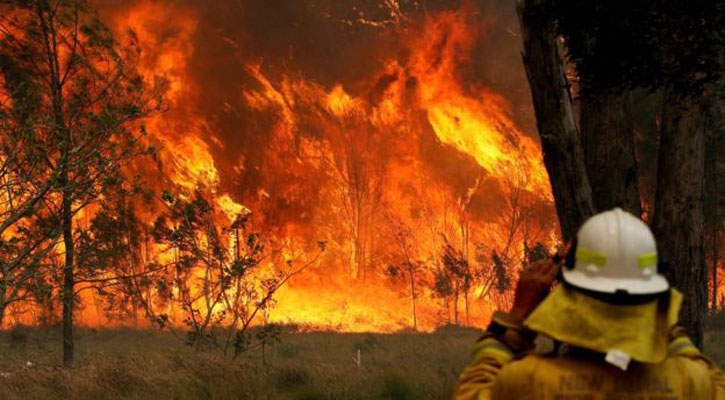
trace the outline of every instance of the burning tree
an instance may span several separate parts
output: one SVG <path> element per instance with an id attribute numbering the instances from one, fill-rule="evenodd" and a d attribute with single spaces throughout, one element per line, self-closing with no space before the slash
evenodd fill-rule
<path id="1" fill-rule="evenodd" d="M 345 104 L 351 100 L 342 97 L 340 107 L 331 111 L 339 113 L 337 121 L 329 133 L 332 151 L 325 164 L 330 167 L 331 178 L 335 183 L 341 214 L 351 241 L 353 250 L 350 264 L 353 269 L 352 277 L 365 279 L 368 272 L 374 241 L 374 223 L 378 215 L 382 200 L 385 175 L 385 154 L 373 154 L 368 150 L 375 147 L 378 133 L 364 119 L 353 103 Z"/>
<path id="2" fill-rule="evenodd" d="M 453 323 L 459 324 L 459 300 L 462 295 L 466 296 L 465 303 L 467 307 L 467 295 L 472 286 L 473 278 L 467 257 L 447 242 L 442 251 L 440 267 L 435 272 L 434 290 L 445 302 L 446 310 L 448 314 L 448 321 L 450 324 L 450 303 L 452 303 L 453 309 Z"/>
<path id="3" fill-rule="evenodd" d="M 173 254 L 171 283 L 166 283 L 168 300 L 181 308 L 180 313 L 189 329 L 187 333 L 187 343 L 196 347 L 218 346 L 215 329 L 221 328 L 227 333 L 222 345 L 225 353 L 233 346 L 235 357 L 248 349 L 250 342 L 249 329 L 257 317 L 270 309 L 274 304 L 274 294 L 293 277 L 317 262 L 325 248 L 324 243 L 318 243 L 318 252 L 311 259 L 301 262 L 285 247 L 275 248 L 270 240 L 262 237 L 259 233 L 247 231 L 251 215 L 247 209 L 235 216 L 234 222 L 221 229 L 218 220 L 225 219 L 198 190 L 190 199 L 178 198 L 166 193 L 163 199 L 168 206 L 168 212 L 158 217 L 154 225 L 153 235 L 156 241 Z"/>
<path id="4" fill-rule="evenodd" d="M 402 280 L 404 285 L 408 288 L 408 294 L 411 302 L 412 326 L 414 330 L 418 330 L 418 319 L 416 305 L 417 299 L 421 296 L 422 288 L 426 282 L 426 273 L 425 264 L 415 258 L 417 253 L 414 247 L 416 239 L 412 229 L 406 225 L 401 221 L 395 219 L 392 215 L 387 215 L 387 222 L 390 228 L 389 234 L 392 238 L 395 248 L 393 257 L 394 261 L 387 266 L 386 271 L 387 275 L 392 278 L 394 282 Z"/>
<path id="5" fill-rule="evenodd" d="M 501 309 L 507 307 L 512 299 L 510 289 L 521 267 L 530 262 L 530 253 L 547 253 L 544 244 L 551 240 L 547 236 L 551 230 L 550 222 L 540 217 L 542 213 L 539 205 L 546 194 L 536 192 L 531 185 L 531 180 L 526 171 L 526 160 L 519 155 L 513 162 L 498 166 L 506 172 L 500 182 L 503 194 L 503 201 L 498 221 L 499 229 L 487 232 L 490 237 L 488 243 L 482 242 L 476 243 L 476 259 L 480 267 L 476 279 L 480 286 L 478 297 L 489 297 L 496 306 Z M 530 249 L 528 243 L 536 243 Z"/>
<path id="6" fill-rule="evenodd" d="M 8 137 L 20 136 L 22 146 L 5 146 L 3 150 L 11 152 L 3 158 L 19 160 L 12 163 L 13 173 L 23 173 L 32 190 L 17 213 L 4 223 L 18 227 L 33 220 L 29 213 L 36 213 L 47 216 L 42 224 L 30 228 L 48 237 L 49 242 L 35 237 L 26 249 L 33 249 L 34 256 L 25 256 L 24 260 L 31 260 L 54 249 L 62 254 L 63 344 L 63 363 L 68 366 L 73 362 L 73 321 L 77 232 L 73 219 L 105 195 L 110 188 L 123 184 L 121 166 L 130 159 L 150 152 L 140 141 L 145 129 L 135 123 L 160 107 L 163 84 L 149 86 L 135 69 L 141 51 L 132 33 L 122 46 L 83 1 L 57 0 L 17 1 L 3 6 L 2 29 L 3 72 L 9 97 L 16 96 L 3 115 L 11 119 L 2 125 L 11 128 Z M 62 239 L 62 246 L 52 246 L 59 234 Z"/>
<path id="7" fill-rule="evenodd" d="M 149 321 L 154 322 L 158 320 L 154 307 L 157 299 L 153 292 L 154 284 L 164 273 L 168 266 L 153 262 L 150 246 L 151 239 L 147 224 L 139 218 L 135 210 L 136 204 L 134 195 L 123 190 L 103 201 L 87 227 L 78 227 L 78 253 L 76 282 L 79 286 L 76 295 L 88 290 L 92 290 L 103 299 L 104 311 L 109 320 L 144 317 Z M 145 195 L 142 204 L 148 206 L 150 199 Z"/>
<path id="8" fill-rule="evenodd" d="M 217 326 L 230 327 L 232 313 L 218 314 L 231 307 L 216 298 L 231 272 L 218 272 L 245 257 L 249 233 L 233 222 L 235 217 L 218 218 L 221 187 L 255 208 L 255 222 L 282 238 L 290 234 L 313 245 L 318 236 L 334 243 L 336 253 L 325 272 L 295 286 L 295 294 L 335 311 L 342 303 L 360 302 L 349 308 L 364 318 L 342 317 L 342 329 L 360 329 L 374 315 L 373 329 L 392 329 L 390 321 L 412 309 L 413 326 L 427 329 L 431 309 L 429 279 L 433 266 L 443 271 L 446 246 L 451 246 L 471 283 L 454 285 L 444 300 L 450 321 L 459 320 L 464 303 L 468 322 L 470 293 L 477 293 L 480 265 L 471 259 L 474 243 L 485 242 L 494 249 L 510 247 L 512 257 L 501 265 L 514 269 L 526 223 L 515 214 L 515 240 L 508 247 L 509 226 L 498 220 L 500 184 L 511 172 L 497 167 L 520 153 L 530 162 L 524 166 L 534 190 L 549 191 L 533 139 L 515 125 L 515 117 L 503 97 L 483 87 L 478 62 L 471 63 L 483 30 L 476 27 L 476 6 L 439 5 L 427 10 L 415 2 L 367 2 L 350 11 L 349 5 L 315 1 L 303 7 L 293 1 L 278 5 L 289 12 L 273 12 L 291 28 L 311 34 L 321 55 L 336 54 L 332 49 L 347 49 L 333 60 L 302 53 L 296 35 L 280 35 L 280 43 L 267 43 L 246 23 L 216 26 L 216 16 L 237 5 L 222 1 L 200 7 L 196 3 L 138 2 L 100 6 L 112 27 L 121 31 L 132 25 L 140 38 L 130 44 L 145 48 L 138 67 L 146 77 L 161 73 L 173 80 L 163 98 L 170 111 L 145 122 L 166 144 L 155 160 L 165 185 L 154 190 L 204 187 L 203 205 L 192 193 L 134 207 L 135 200 L 117 202 L 110 189 L 70 221 L 75 241 L 75 292 L 79 301 L 98 294 L 110 319 L 140 316 L 163 323 L 182 323 L 180 315 L 192 315 L 191 326 L 201 340 Z M 62 287 L 62 224 L 52 220 L 58 213 L 47 212 L 51 240 L 41 239 L 43 230 L 28 230 L 44 243 L 33 251 L 40 262 L 10 280 L 33 282 L 29 287 Z M 381 316 L 367 294 L 382 289 L 378 275 L 384 265 L 395 267 L 399 289 L 404 287 L 400 310 Z M 187 250 L 178 236 L 150 238 L 150 223 L 162 212 L 168 229 L 187 236 L 194 230 L 196 251 Z M 398 240 L 382 217 L 390 210 L 415 235 Z M 299 312 L 290 306 L 290 316 L 331 325 L 324 311 Z M 172 210 L 179 202 L 193 204 L 192 229 Z M 33 293 L 50 317 L 61 303 L 48 300 L 48 289 Z M 248 16 L 264 22 L 268 8 L 250 4 Z M 267 258 L 249 271 L 267 271 L 268 260 L 287 270 L 285 259 Z M 278 253 L 267 233 L 258 237 L 266 252 Z M 18 306 L 27 298 L 20 289 L 19 295 L 8 292 Z M 221 65 L 231 52 L 240 56 L 232 65 Z M 316 39 L 322 31 L 341 33 L 339 37 Z M 350 273 L 334 275 L 327 271 L 348 269 Z M 232 82 L 242 91 L 226 91 Z M 135 52 L 125 66 L 137 63 Z M 308 33 L 306 26 L 325 26 Z M 103 322 L 90 315 L 89 323 Z M 22 192 L 31 202 L 33 192 Z M 297 23 L 300 17 L 315 23 Z M 480 200 L 490 188 L 493 195 Z M 266 306 L 255 315 L 264 317 Z M 318 68 L 320 60 L 331 67 Z M 62 191 L 52 190 L 62 201 Z"/>

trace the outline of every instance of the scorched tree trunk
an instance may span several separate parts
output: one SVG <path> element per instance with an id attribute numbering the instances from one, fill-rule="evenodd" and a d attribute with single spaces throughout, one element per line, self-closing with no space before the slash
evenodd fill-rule
<path id="1" fill-rule="evenodd" d="M 581 140 L 587 174 L 591 185 L 593 202 L 599 212 L 619 207 L 637 216 L 641 216 L 641 207 L 634 142 L 634 127 L 630 92 L 626 91 L 622 93 L 583 93 L 581 100 Z M 582 88 L 586 89 L 585 83 Z"/>
<path id="2" fill-rule="evenodd" d="M 653 229 L 658 241 L 658 252 L 663 271 L 673 286 L 685 294 L 681 314 L 681 321 L 697 345 L 701 344 L 703 337 L 703 319 L 707 306 L 707 270 L 704 258 L 704 206 L 703 201 L 704 179 L 704 131 L 703 108 L 696 100 L 680 93 L 669 90 L 665 97 L 665 103 L 663 108 L 658 161 L 657 188 Z"/>
<path id="3" fill-rule="evenodd" d="M 591 189 L 573 113 L 569 89 L 558 46 L 554 21 L 543 16 L 535 10 L 540 1 L 520 0 L 517 8 L 523 42 L 523 60 L 532 95 L 535 114 L 542 147 L 544 164 L 548 173 L 562 234 L 564 240 L 571 240 L 582 223 L 594 213 Z"/>

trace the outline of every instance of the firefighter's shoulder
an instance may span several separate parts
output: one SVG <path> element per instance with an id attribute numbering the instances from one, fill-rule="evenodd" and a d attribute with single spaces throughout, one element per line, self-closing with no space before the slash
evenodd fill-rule
<path id="1" fill-rule="evenodd" d="M 583 398 L 604 400 L 646 396 L 650 398 L 677 399 L 725 399 L 716 395 L 718 388 L 722 391 L 725 383 L 722 374 L 712 362 L 701 355 L 679 354 L 670 357 L 658 364 L 639 363 L 633 362 L 626 371 L 593 357 L 568 356 L 530 355 L 513 361 L 502 368 L 494 389 L 495 399 L 518 399 L 555 398 L 565 400 L 574 400 Z"/>

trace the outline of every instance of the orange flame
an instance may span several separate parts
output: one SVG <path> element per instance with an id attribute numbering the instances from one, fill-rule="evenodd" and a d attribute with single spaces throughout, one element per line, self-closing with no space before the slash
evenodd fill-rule
<path id="1" fill-rule="evenodd" d="M 318 240 L 328 242 L 328 250 L 319 265 L 294 278 L 276 294 L 277 305 L 266 316 L 271 321 L 296 323 L 347 331 L 392 331 L 412 326 L 412 305 L 415 301 L 417 328 L 429 330 L 445 322 L 483 324 L 494 308 L 506 300 L 510 282 L 499 292 L 495 269 L 490 260 L 476 261 L 476 255 L 487 257 L 494 253 L 508 260 L 505 273 L 514 277 L 526 246 L 540 241 L 548 245 L 555 240 L 551 193 L 537 142 L 519 128 L 511 117 L 507 99 L 484 87 L 468 84 L 459 74 L 482 32 L 471 24 L 469 5 L 457 11 L 437 11 L 408 26 L 396 1 L 390 1 L 391 24 L 358 20 L 399 37 L 404 56 L 387 58 L 382 67 L 358 83 L 326 85 L 304 76 L 292 66 L 278 78 L 265 70 L 263 59 L 242 66 L 253 83 L 244 85 L 239 94 L 248 112 L 271 119 L 264 162 L 251 171 L 242 154 L 233 161 L 220 156 L 226 145 L 212 130 L 214 115 L 204 115 L 195 104 L 201 89 L 192 72 L 199 17 L 193 8 L 148 0 L 135 2 L 124 8 L 107 10 L 106 18 L 118 33 L 132 28 L 143 46 L 142 71 L 149 79 L 159 76 L 169 80 L 168 111 L 147 121 L 149 132 L 163 144 L 159 154 L 159 174 L 166 178 L 152 182 L 157 192 L 172 187 L 190 192 L 201 187 L 213 196 L 220 220 L 231 223 L 236 215 L 254 213 L 259 224 L 300 251 Z M 443 271 L 442 248 L 450 245 L 480 277 L 473 285 L 444 296 L 435 291 L 435 278 Z M 262 183 L 254 194 L 236 195 L 221 188 L 234 187 L 222 171 L 255 175 Z M 418 266 L 415 296 L 410 291 L 410 281 L 387 273 L 388 267 L 405 261 Z M 98 325 L 112 323 L 88 306 L 80 317 L 85 324 Z M 300 209 L 293 219 L 281 217 L 287 209 Z M 170 305 L 167 309 L 178 324 L 183 319 Z M 157 249 L 151 250 L 159 260 L 170 256 Z M 220 111 L 232 106 L 220 104 Z"/>

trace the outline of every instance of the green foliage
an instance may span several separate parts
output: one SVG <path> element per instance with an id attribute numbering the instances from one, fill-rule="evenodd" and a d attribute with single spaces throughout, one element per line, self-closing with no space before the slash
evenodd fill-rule
<path id="1" fill-rule="evenodd" d="M 496 251 L 492 251 L 491 258 L 493 264 L 493 268 L 495 279 L 496 284 L 496 288 L 499 293 L 503 293 L 509 289 L 511 285 L 511 281 L 510 277 L 508 273 L 506 262 Z"/>
<path id="2" fill-rule="evenodd" d="M 480 282 L 483 286 L 480 296 L 487 296 L 498 308 L 506 307 L 511 295 L 510 289 L 513 284 L 513 275 L 518 262 L 506 254 L 506 250 L 500 251 L 496 248 L 492 248 L 481 243 L 476 243 L 475 257 L 478 267 L 474 272 L 474 278 L 476 282 Z M 530 257 L 548 256 L 548 252 L 543 245 L 538 244 L 532 248 L 528 248 L 524 243 L 524 262 Z"/>
<path id="3" fill-rule="evenodd" d="M 264 320 L 265 312 L 275 305 L 274 293 L 289 279 L 316 261 L 317 257 L 298 265 L 295 259 L 287 257 L 278 250 L 270 250 L 269 239 L 251 230 L 249 213 L 238 214 L 231 223 L 215 209 L 214 203 L 208 201 L 201 190 L 196 190 L 191 197 L 184 193 L 176 195 L 169 192 L 161 194 L 168 211 L 158 216 L 150 233 L 155 242 L 161 245 L 172 254 L 174 260 L 169 267 L 174 273 L 156 280 L 156 290 L 163 298 L 180 306 L 188 330 L 187 343 L 198 349 L 206 349 L 220 347 L 237 357 L 252 349 L 277 344 L 282 330 L 278 325 L 268 324 L 253 329 L 256 323 Z M 268 261 L 261 269 L 262 260 Z M 321 254 L 324 245 L 318 245 Z"/>
<path id="4" fill-rule="evenodd" d="M 206 346 L 210 346 L 216 344 L 216 337 L 213 331 L 201 331 L 193 329 L 186 332 L 185 344 L 191 347 L 198 348 L 202 348 Z M 193 323 L 188 319 L 184 322 L 193 327 Z"/>
<path id="5" fill-rule="evenodd" d="M 266 324 L 258 328 L 255 328 L 255 332 L 253 334 L 247 327 L 236 331 L 233 342 L 232 343 L 235 357 L 236 357 L 254 348 L 275 345 L 281 343 L 282 328 L 276 324 Z"/>
<path id="6" fill-rule="evenodd" d="M 453 294 L 453 287 L 452 282 L 450 276 L 446 274 L 444 270 L 437 270 L 434 274 L 434 283 L 433 288 L 435 295 L 441 298 L 447 298 Z"/>
<path id="7" fill-rule="evenodd" d="M 445 298 L 458 294 L 469 289 L 473 281 L 473 276 L 467 259 L 462 253 L 446 242 L 443 248 L 441 259 L 442 268 L 436 271 L 434 276 L 433 287 L 434 292 L 438 297 Z"/>
<path id="8" fill-rule="evenodd" d="M 82 270 L 76 281 L 90 280 L 99 283 L 96 290 L 110 302 L 125 303 L 128 298 L 106 288 L 109 276 L 128 273 L 111 268 L 111 259 L 128 260 L 127 248 L 136 244 L 115 240 L 121 237 L 133 239 L 120 231 L 129 226 L 114 218 L 124 215 L 107 204 L 103 204 L 103 211 L 86 230 L 74 225 L 74 217 L 91 204 L 110 203 L 113 197 L 133 195 L 136 185 L 123 176 L 122 167 L 137 157 L 150 154 L 145 131 L 139 121 L 161 109 L 167 82 L 161 79 L 148 83 L 139 72 L 140 48 L 135 40 L 118 42 L 85 1 L 81 0 L 7 1 L 1 5 L 4 18 L 0 22 L 0 75 L 4 84 L 0 89 L 0 97 L 11 100 L 0 104 L 0 155 L 5 167 L 0 170 L 0 180 L 10 183 L 0 201 L 0 257 L 0 316 L 8 304 L 34 300 L 43 310 L 41 319 L 51 323 L 61 292 L 74 293 L 75 287 L 60 288 L 63 275 Z M 60 271 L 58 245 L 62 235 L 67 243 L 77 243 L 77 251 L 66 251 L 77 256 L 77 261 Z M 119 277 L 114 284 L 128 284 Z M 64 223 L 72 229 L 61 230 Z M 131 263 L 121 262 L 127 269 Z"/>
<path id="9" fill-rule="evenodd" d="M 255 334 L 255 338 L 258 343 L 272 345 L 277 344 L 281 342 L 281 337 L 282 329 L 279 325 L 275 324 L 264 324 Z"/>
<path id="10" fill-rule="evenodd" d="M 238 330 L 234 335 L 234 339 L 232 344 L 233 346 L 235 355 L 238 355 L 244 352 L 249 348 L 252 341 L 252 335 L 248 331 L 244 330 Z"/>

